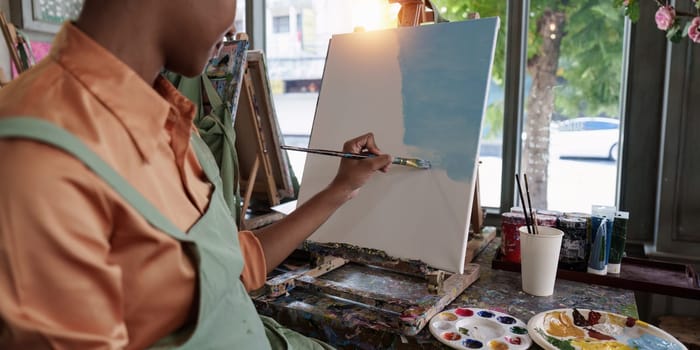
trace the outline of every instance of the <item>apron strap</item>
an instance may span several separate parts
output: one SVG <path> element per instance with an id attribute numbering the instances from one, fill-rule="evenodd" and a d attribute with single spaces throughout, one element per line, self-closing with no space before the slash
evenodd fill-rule
<path id="1" fill-rule="evenodd" d="M 192 240 L 165 217 L 145 198 L 119 174 L 81 141 L 76 137 L 64 129 L 50 122 L 32 117 L 13 117 L 0 119 L 0 138 L 20 138 L 29 139 L 47 144 L 63 150 L 78 159 L 87 167 L 100 177 L 149 222 L 154 227 L 180 240 L 188 241 Z"/>

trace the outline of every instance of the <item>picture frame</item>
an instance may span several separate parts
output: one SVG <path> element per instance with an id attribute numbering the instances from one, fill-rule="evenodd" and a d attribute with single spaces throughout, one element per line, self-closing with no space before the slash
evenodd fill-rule
<path id="1" fill-rule="evenodd" d="M 10 0 L 12 22 L 21 29 L 56 34 L 64 21 L 77 18 L 83 5 L 83 0 Z"/>

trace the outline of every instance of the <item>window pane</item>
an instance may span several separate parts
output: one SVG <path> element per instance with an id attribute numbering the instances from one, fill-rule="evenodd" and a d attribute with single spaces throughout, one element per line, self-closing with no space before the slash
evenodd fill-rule
<path id="1" fill-rule="evenodd" d="M 503 132 L 505 53 L 507 0 L 501 0 L 486 1 L 480 0 L 434 0 L 435 7 L 445 19 L 452 21 L 466 20 L 470 14 L 478 13 L 480 17 L 500 17 L 501 22 L 499 30 L 487 106 L 483 127 L 480 146 L 479 186 L 481 206 L 500 208 Z"/>
<path id="2" fill-rule="evenodd" d="M 277 116 L 286 144 L 305 147 L 308 145 L 329 40 L 333 34 L 352 32 L 356 27 L 372 30 L 396 27 L 397 4 L 391 4 L 385 0 L 269 0 L 266 3 L 266 56 Z M 288 152 L 296 176 L 301 180 L 306 154 L 299 152 Z M 285 20 L 284 30 L 280 30 Z"/>
<path id="3" fill-rule="evenodd" d="M 527 174 L 533 205 L 538 208 L 565 211 L 590 212 L 592 204 L 614 205 L 617 180 L 617 161 L 619 137 L 619 100 L 622 60 L 623 32 L 624 22 L 611 1 L 585 0 L 581 1 L 539 0 L 530 2 L 525 87 L 525 116 L 522 139 L 522 172 Z"/>
<path id="4" fill-rule="evenodd" d="M 237 7 L 236 14 L 234 22 L 235 26 L 237 32 L 246 32 L 245 12 L 245 1 L 241 0 L 237 2 Z"/>
<path id="5" fill-rule="evenodd" d="M 288 33 L 290 24 L 289 16 L 274 16 L 273 19 L 273 33 Z"/>

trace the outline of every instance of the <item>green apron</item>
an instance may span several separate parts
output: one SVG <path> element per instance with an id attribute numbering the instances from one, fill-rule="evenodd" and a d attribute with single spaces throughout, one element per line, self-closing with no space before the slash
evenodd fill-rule
<path id="1" fill-rule="evenodd" d="M 270 349 L 272 345 L 276 349 L 331 349 L 326 345 L 284 328 L 271 319 L 259 316 L 240 279 L 243 266 L 243 260 L 238 240 L 236 226 L 222 193 L 218 167 L 206 144 L 197 136 L 193 134 L 191 143 L 206 175 L 215 187 L 207 210 L 186 234 L 177 228 L 107 164 L 74 136 L 58 126 L 40 119 L 28 117 L 15 117 L 0 120 L 0 138 L 25 138 L 45 143 L 63 150 L 81 161 L 116 191 L 154 227 L 168 234 L 182 243 L 184 248 L 192 252 L 198 269 L 199 305 L 197 323 L 188 330 L 168 336 L 155 344 L 154 348 L 211 349 Z"/>

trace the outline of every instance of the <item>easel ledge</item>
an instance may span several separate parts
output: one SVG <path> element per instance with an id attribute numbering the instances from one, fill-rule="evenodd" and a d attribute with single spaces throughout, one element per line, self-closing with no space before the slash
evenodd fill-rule
<path id="1" fill-rule="evenodd" d="M 269 279 L 263 289 L 252 294 L 258 302 L 267 302 L 288 294 L 294 289 L 299 288 L 356 302 L 388 315 L 387 330 L 410 336 L 416 335 L 429 321 L 435 315 L 441 311 L 479 277 L 481 267 L 477 264 L 465 264 L 464 274 L 453 274 L 432 268 L 420 261 L 394 258 L 380 250 L 363 248 L 341 243 L 319 243 L 306 241 L 303 246 L 304 250 L 309 253 L 313 262 Z M 370 288 L 372 283 L 365 284 L 353 276 L 358 276 L 375 281 L 382 281 L 381 286 L 390 286 L 390 290 L 379 288 Z M 392 283 L 397 281 L 404 287 L 411 290 L 405 294 L 397 291 Z M 333 277 L 327 276 L 334 271 L 338 272 Z"/>

